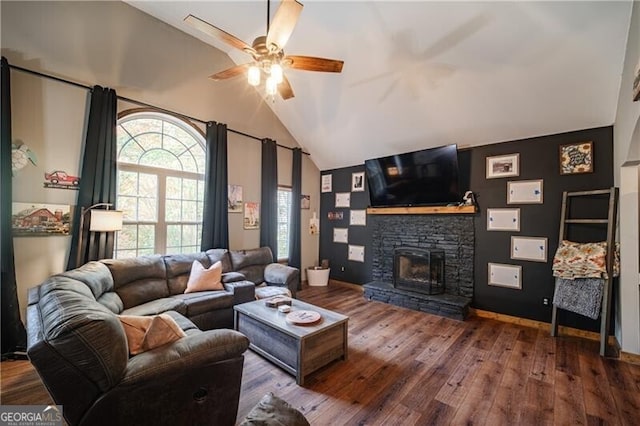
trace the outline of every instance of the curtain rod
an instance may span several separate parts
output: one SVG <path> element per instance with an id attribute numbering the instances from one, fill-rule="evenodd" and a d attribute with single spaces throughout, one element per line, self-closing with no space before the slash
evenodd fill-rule
<path id="1" fill-rule="evenodd" d="M 69 80 L 18 66 L 9 64 L 9 68 L 40 77 L 50 79 L 58 82 L 65 83 L 80 88 L 92 91 L 92 87 Z M 140 101 L 124 97 L 125 96 L 117 96 L 118 99 L 127 102 L 155 109 L 167 113 L 180 116 L 187 119 L 206 125 L 208 121 L 203 120 L 170 110 Z M 262 138 L 233 129 L 227 127 L 227 131 L 259 141 L 262 141 Z M 276 143 L 277 147 L 287 149 L 292 151 L 295 149 L 290 147 Z M 302 151 L 303 154 L 310 155 L 308 152 Z"/>

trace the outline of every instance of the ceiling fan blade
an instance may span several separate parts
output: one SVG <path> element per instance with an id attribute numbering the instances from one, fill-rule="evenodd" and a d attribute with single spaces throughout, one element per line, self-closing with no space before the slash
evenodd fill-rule
<path id="1" fill-rule="evenodd" d="M 228 79 L 244 74 L 247 70 L 252 64 L 250 62 L 245 64 L 239 65 L 219 72 L 210 76 L 209 78 L 215 81 L 223 80 Z"/>
<path id="2" fill-rule="evenodd" d="M 282 50 L 290 37 L 295 27 L 300 14 L 304 6 L 296 0 L 282 0 L 282 1 L 272 21 L 267 36 L 267 45 L 270 50 L 274 51 L 278 51 Z"/>
<path id="3" fill-rule="evenodd" d="M 340 73 L 343 67 L 344 61 L 316 57 L 302 56 L 294 56 L 286 56 L 283 60 L 284 65 L 294 69 L 311 71 L 330 72 Z"/>
<path id="4" fill-rule="evenodd" d="M 184 22 L 188 24 L 202 32 L 218 39 L 233 47 L 253 55 L 257 52 L 249 45 L 241 40 L 221 29 L 216 27 L 201 19 L 191 14 L 184 18 Z"/>
<path id="5" fill-rule="evenodd" d="M 286 100 L 294 97 L 294 94 L 291 86 L 286 76 L 283 76 L 283 81 L 278 85 L 278 89 L 279 93 L 283 100 Z"/>

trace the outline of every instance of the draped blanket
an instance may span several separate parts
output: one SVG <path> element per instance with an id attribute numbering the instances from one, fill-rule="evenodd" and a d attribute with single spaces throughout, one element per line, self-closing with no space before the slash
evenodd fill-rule
<path id="1" fill-rule="evenodd" d="M 556 283 L 553 304 L 559 308 L 580 314 L 588 317 L 592 319 L 597 319 L 600 313 L 603 292 L 605 280 L 601 278 L 578 278 L 574 279 L 556 278 Z"/>

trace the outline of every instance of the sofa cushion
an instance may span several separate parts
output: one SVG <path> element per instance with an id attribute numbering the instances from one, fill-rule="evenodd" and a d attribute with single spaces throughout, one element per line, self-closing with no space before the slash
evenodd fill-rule
<path id="1" fill-rule="evenodd" d="M 191 273 L 187 282 L 187 287 L 184 292 L 184 294 L 205 291 L 224 290 L 221 280 L 222 273 L 221 270 L 222 266 L 220 261 L 216 262 L 207 269 L 199 261 L 194 260 L 191 270 Z"/>
<path id="2" fill-rule="evenodd" d="M 222 291 L 204 291 L 202 292 L 190 293 L 171 296 L 172 299 L 178 300 L 186 306 L 186 313 L 187 317 L 193 317 L 210 311 L 233 307 L 233 296 L 231 293 Z"/>
<path id="3" fill-rule="evenodd" d="M 105 293 L 96 300 L 114 313 L 117 314 L 121 313 L 125 309 L 122 301 L 116 292 L 113 291 Z"/>
<path id="4" fill-rule="evenodd" d="M 201 333 L 202 331 L 189 319 L 183 315 L 175 311 L 168 311 L 164 314 L 171 316 L 174 320 L 187 335 L 190 335 L 196 333 Z"/>
<path id="5" fill-rule="evenodd" d="M 238 271 L 245 268 L 256 265 L 259 265 L 263 267 L 273 262 L 273 256 L 270 248 L 265 246 L 259 248 L 247 250 L 233 250 L 229 252 L 230 257 L 233 270 Z"/>
<path id="6" fill-rule="evenodd" d="M 135 355 L 175 341 L 187 335 L 184 332 L 171 316 L 164 314 L 153 316 L 135 316 L 123 315 L 118 317 L 125 331 L 127 341 L 130 355 Z"/>
<path id="7" fill-rule="evenodd" d="M 175 311 L 186 316 L 186 305 L 181 300 L 170 297 L 167 298 L 162 298 L 154 300 L 126 309 L 121 312 L 122 315 L 140 315 L 144 316 L 153 315 L 157 315 L 169 311 Z"/>
<path id="8" fill-rule="evenodd" d="M 208 256 L 202 252 L 196 253 L 167 255 L 163 257 L 165 264 L 167 276 L 167 280 L 169 291 L 171 295 L 184 293 L 191 271 L 193 262 L 197 261 L 206 268 L 209 268 L 212 263 Z"/>
<path id="9" fill-rule="evenodd" d="M 104 293 L 114 291 L 114 282 L 109 268 L 101 262 L 91 261 L 76 269 L 64 272 L 60 274 L 82 282 L 90 289 L 97 301 Z"/>
<path id="10" fill-rule="evenodd" d="M 209 259 L 211 264 L 221 260 L 222 266 L 222 272 L 225 273 L 231 272 L 234 270 L 230 260 L 229 253 L 227 249 L 210 249 L 205 252 Z"/>
<path id="11" fill-rule="evenodd" d="M 116 291 L 122 300 L 125 309 L 137 306 L 147 302 L 169 296 L 169 292 L 167 284 L 165 263 L 160 255 L 152 255 L 126 259 L 108 259 L 100 261 L 109 268 L 113 277 L 114 287 Z"/>

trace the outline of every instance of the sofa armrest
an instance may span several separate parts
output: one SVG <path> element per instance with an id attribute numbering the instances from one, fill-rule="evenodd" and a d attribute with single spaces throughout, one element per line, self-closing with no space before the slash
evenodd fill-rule
<path id="1" fill-rule="evenodd" d="M 121 384 L 127 386 L 132 386 L 138 383 L 157 380 L 162 381 L 163 376 L 172 374 L 172 372 L 196 369 L 202 369 L 217 362 L 239 357 L 246 351 L 249 345 L 249 341 L 247 337 L 236 331 L 225 329 L 218 329 L 192 334 L 171 343 L 137 355 L 131 358 L 128 363 Z"/>
<path id="2" fill-rule="evenodd" d="M 277 263 L 271 263 L 265 267 L 264 275 L 264 279 L 267 284 L 276 286 L 287 287 L 291 292 L 294 297 L 298 289 L 300 273 L 299 269 Z"/>
<path id="3" fill-rule="evenodd" d="M 252 301 L 256 300 L 255 293 L 255 285 L 252 281 L 244 280 L 242 281 L 233 282 L 227 283 L 223 283 L 226 290 L 233 293 L 233 304 L 235 305 Z"/>
<path id="4" fill-rule="evenodd" d="M 245 275 L 241 273 L 237 272 L 229 272 L 227 273 L 223 273 L 222 276 L 222 280 L 221 278 L 222 283 L 229 283 L 241 281 L 245 281 L 246 279 Z"/>

